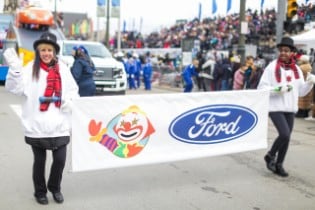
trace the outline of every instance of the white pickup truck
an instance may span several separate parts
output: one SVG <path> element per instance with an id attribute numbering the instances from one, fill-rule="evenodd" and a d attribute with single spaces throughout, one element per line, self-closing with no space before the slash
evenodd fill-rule
<path id="1" fill-rule="evenodd" d="M 113 58 L 109 51 L 102 43 L 90 41 L 72 40 L 59 40 L 58 43 L 60 47 L 59 59 L 64 62 L 70 67 L 73 65 L 74 59 L 71 53 L 74 46 L 78 46 L 83 45 L 88 51 L 90 56 L 94 63 L 96 70 L 94 75 L 94 79 L 96 86 L 96 90 L 97 94 L 116 94 L 123 95 L 126 93 L 127 83 L 127 78 L 123 63 L 120 62 Z"/>

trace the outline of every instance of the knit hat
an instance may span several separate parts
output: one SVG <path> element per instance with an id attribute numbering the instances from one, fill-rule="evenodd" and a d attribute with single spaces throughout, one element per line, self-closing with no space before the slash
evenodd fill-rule
<path id="1" fill-rule="evenodd" d="M 301 55 L 299 59 L 300 61 L 305 62 L 309 62 L 310 61 L 310 57 L 307 55 Z"/>
<path id="2" fill-rule="evenodd" d="M 79 45 L 81 46 L 78 46 L 78 50 L 82 50 L 80 51 L 84 52 L 84 54 L 89 55 L 88 51 L 83 45 Z"/>

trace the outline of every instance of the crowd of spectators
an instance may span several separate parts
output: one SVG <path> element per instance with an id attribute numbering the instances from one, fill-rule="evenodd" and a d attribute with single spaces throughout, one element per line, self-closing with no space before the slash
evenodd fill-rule
<path id="1" fill-rule="evenodd" d="M 155 31 L 147 35 L 144 35 L 136 31 L 126 31 L 122 32 L 121 48 L 181 48 L 181 40 L 188 38 L 192 38 L 200 40 L 200 49 L 206 51 L 213 49 L 218 50 L 225 50 L 232 49 L 234 45 L 238 45 L 239 35 L 239 13 L 226 15 L 225 17 L 218 16 L 214 18 L 205 18 L 201 20 L 197 18 L 184 22 L 176 24 L 168 28 L 163 28 L 159 31 Z M 275 9 L 268 9 L 264 11 L 260 11 L 248 9 L 245 16 L 246 20 L 248 23 L 248 32 L 246 35 L 246 44 L 251 44 L 258 45 L 259 47 L 258 51 L 269 52 L 273 50 L 275 46 L 276 26 L 276 18 L 277 14 Z M 301 5 L 298 10 L 296 19 L 303 23 L 309 22 L 315 19 L 315 7 L 311 4 L 307 5 Z M 117 48 L 117 36 L 114 36 L 110 41 L 114 48 Z M 288 32 L 295 33 L 298 31 L 291 31 L 285 31 Z M 294 24 L 292 21 L 290 25 Z"/>
<path id="2" fill-rule="evenodd" d="M 255 57 L 251 56 L 249 62 L 241 63 L 240 58 L 235 52 L 239 41 L 239 14 L 232 14 L 224 17 L 208 18 L 201 20 L 197 18 L 190 21 L 178 23 L 168 28 L 163 28 L 158 32 L 153 32 L 148 35 L 144 36 L 140 33 L 135 31 L 129 32 L 123 32 L 122 37 L 121 47 L 128 50 L 143 48 L 150 50 L 150 48 L 181 48 L 182 40 L 187 39 L 199 40 L 200 48 L 197 57 L 199 64 L 196 70 L 199 74 L 196 78 L 197 90 L 202 91 L 229 90 L 235 89 L 235 74 L 240 69 L 242 73 L 236 74 L 242 76 L 242 81 L 246 78 L 246 84 L 241 84 L 242 89 L 255 89 L 264 68 L 274 57 L 267 58 L 266 55 L 275 53 L 276 45 L 276 21 L 277 13 L 275 9 L 268 9 L 264 11 L 260 11 L 248 9 L 245 16 L 248 26 L 248 32 L 245 37 L 245 43 L 257 46 L 257 52 Z M 177 70 L 177 74 L 181 74 L 183 66 L 179 65 L 178 57 L 171 59 L 167 53 L 164 55 L 152 55 L 151 62 L 153 66 L 157 66 L 159 70 L 166 69 Z M 305 24 L 315 20 L 315 7 L 311 5 L 300 5 L 296 17 L 289 23 L 294 26 L 297 22 Z M 298 31 L 291 31 L 292 27 L 285 28 L 284 34 L 297 33 Z M 111 41 L 112 45 L 117 45 L 116 37 L 113 37 Z M 299 51 L 298 54 L 307 54 L 308 52 Z M 229 53 L 226 54 L 220 53 L 224 51 Z"/>

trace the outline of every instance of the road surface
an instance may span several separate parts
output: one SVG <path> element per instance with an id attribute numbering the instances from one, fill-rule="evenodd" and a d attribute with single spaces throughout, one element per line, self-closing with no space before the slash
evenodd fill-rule
<path id="1" fill-rule="evenodd" d="M 24 143 L 19 117 L 14 111 L 21 99 L 4 91 L 4 87 L 0 85 L 0 126 L 1 134 L 0 161 L 1 168 L 0 175 L 0 210 L 34 210 L 38 209 L 69 210 L 185 210 L 315 210 L 315 121 L 307 121 L 303 119 L 296 119 L 292 140 L 286 160 L 285 167 L 291 175 L 287 178 L 281 178 L 271 173 L 266 169 L 263 159 L 266 150 L 260 150 L 229 155 L 150 165 L 74 173 L 70 172 L 70 159 L 71 151 L 69 146 L 67 163 L 63 179 L 62 189 L 65 199 L 63 204 L 56 204 L 53 200 L 51 194 L 48 194 L 49 202 L 48 207 L 37 204 L 33 196 L 33 188 L 31 179 L 32 155 L 30 147 Z M 276 134 L 273 126 L 269 124 L 268 142 L 271 143 Z M 137 90 L 126 94 L 142 94 L 147 92 Z M 167 91 L 155 88 L 151 93 Z M 49 152 L 48 164 L 49 165 L 51 161 Z"/>

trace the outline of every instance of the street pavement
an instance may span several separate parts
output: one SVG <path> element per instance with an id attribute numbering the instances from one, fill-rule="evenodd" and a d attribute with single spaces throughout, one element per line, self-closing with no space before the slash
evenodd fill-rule
<path id="1" fill-rule="evenodd" d="M 70 171 L 71 161 L 71 146 L 68 147 L 68 158 L 63 178 L 62 189 L 65 199 L 64 204 L 56 204 L 48 193 L 49 205 L 45 206 L 37 204 L 33 196 L 33 189 L 31 176 L 33 157 L 30 147 L 25 144 L 19 118 L 12 107 L 20 103 L 21 99 L 6 92 L 3 86 L 0 86 L 0 130 L 1 134 L 0 163 L 1 168 L 0 173 L 0 210 L 34 210 L 38 209 L 69 210 L 169 210 L 315 210 L 315 121 L 309 121 L 302 119 L 296 119 L 291 143 L 284 166 L 291 175 L 287 178 L 282 178 L 273 174 L 266 169 L 263 157 L 267 149 L 227 155 L 159 164 L 111 169 L 74 173 Z M 276 133 L 271 123 L 269 121 L 268 138 L 268 144 L 272 143 Z M 170 89 L 159 89 L 155 86 L 149 93 L 173 91 Z M 47 163 L 47 173 L 51 162 L 51 154 L 49 151 Z M 126 94 L 138 94 L 140 90 L 135 90 Z"/>

